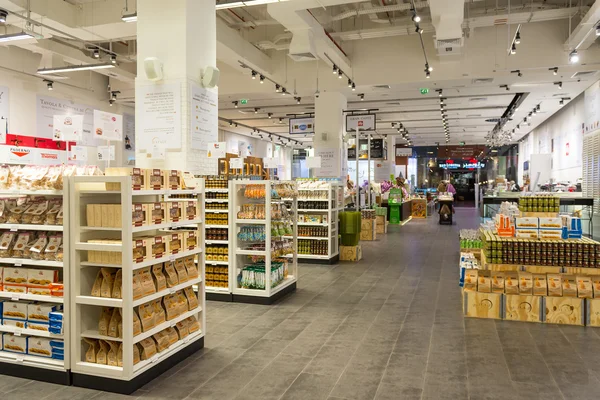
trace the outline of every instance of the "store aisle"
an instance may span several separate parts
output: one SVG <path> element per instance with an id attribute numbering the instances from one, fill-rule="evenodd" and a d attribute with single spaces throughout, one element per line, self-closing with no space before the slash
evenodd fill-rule
<path id="1" fill-rule="evenodd" d="M 476 210 L 457 209 L 455 226 L 439 226 L 432 216 L 424 221 L 414 220 L 404 227 L 392 227 L 390 233 L 377 242 L 363 244 L 364 260 L 355 264 L 347 263 L 333 267 L 302 265 L 298 291 L 274 306 L 265 306 L 210 302 L 208 306 L 208 335 L 205 349 L 168 372 L 131 396 L 123 396 L 0 376 L 0 393 L 7 399 L 25 399 L 34 395 L 39 399 L 190 399 L 284 400 L 349 399 L 576 399 L 596 398 L 600 388 L 600 368 L 596 360 L 600 351 L 600 337 L 597 330 L 573 327 L 463 319 L 457 280 L 458 247 L 457 234 L 458 227 L 477 227 Z"/>

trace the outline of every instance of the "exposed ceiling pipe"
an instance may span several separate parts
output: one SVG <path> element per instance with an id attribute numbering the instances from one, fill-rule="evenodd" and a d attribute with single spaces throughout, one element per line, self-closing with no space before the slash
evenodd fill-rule
<path id="1" fill-rule="evenodd" d="M 596 1 L 571 33 L 564 45 L 565 50 L 570 50 L 575 49 L 580 50 L 584 50 L 590 47 L 596 40 L 595 31 L 592 35 L 592 32 L 600 22 L 600 2 Z"/>
<path id="2" fill-rule="evenodd" d="M 330 18 L 333 21 L 338 21 L 349 18 L 357 17 L 361 15 L 367 15 L 371 14 L 398 11 L 408 11 L 411 7 L 410 3 L 404 3 L 386 6 L 372 7 L 371 3 L 365 3 L 364 7 L 354 10 L 347 11 L 336 15 Z M 428 1 L 420 1 L 415 3 L 415 8 L 425 8 L 429 6 Z"/>

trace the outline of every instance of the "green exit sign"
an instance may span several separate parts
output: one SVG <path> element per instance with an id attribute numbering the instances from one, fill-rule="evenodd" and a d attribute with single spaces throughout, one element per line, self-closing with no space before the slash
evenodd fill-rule
<path id="1" fill-rule="evenodd" d="M 465 144 L 464 140 L 463 142 L 458 143 L 460 144 L 460 146 L 464 146 Z"/>
<path id="2" fill-rule="evenodd" d="M 240 99 L 240 104 L 243 105 L 249 104 L 248 103 L 248 99 Z"/>
<path id="3" fill-rule="evenodd" d="M 429 89 L 427 88 L 420 88 L 420 93 L 423 95 L 425 95 L 429 93 Z"/>

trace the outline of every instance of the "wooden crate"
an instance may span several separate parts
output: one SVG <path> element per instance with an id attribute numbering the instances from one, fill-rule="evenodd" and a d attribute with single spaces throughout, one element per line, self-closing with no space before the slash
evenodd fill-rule
<path id="1" fill-rule="evenodd" d="M 539 274 L 540 273 L 553 274 L 562 273 L 562 267 L 548 266 L 523 266 L 523 271 Z"/>
<path id="2" fill-rule="evenodd" d="M 506 320 L 532 322 L 544 322 L 544 296 L 524 295 L 520 295 L 504 294 L 504 316 Z"/>
<path id="3" fill-rule="evenodd" d="M 572 297 L 556 297 L 548 296 L 544 298 L 545 308 L 545 322 L 550 323 L 583 326 L 585 322 L 584 313 L 584 299 Z"/>
<path id="4" fill-rule="evenodd" d="M 553 218 L 558 217 L 558 213 L 552 212 L 521 212 L 521 217 L 529 217 L 548 218 Z"/>
<path id="5" fill-rule="evenodd" d="M 383 234 L 387 233 L 388 226 L 389 222 L 387 221 L 385 216 L 377 216 L 376 219 L 376 234 Z"/>
<path id="6" fill-rule="evenodd" d="M 503 303 L 502 299 L 504 295 L 500 293 L 486 293 L 463 291 L 463 305 L 464 315 L 468 317 L 484 318 L 499 319 L 503 319 Z"/>
<path id="7" fill-rule="evenodd" d="M 339 246 L 339 255 L 341 261 L 359 261 L 362 257 L 362 249 L 360 244 L 356 246 L 342 246 L 344 245 Z"/>
<path id="8" fill-rule="evenodd" d="M 600 298 L 595 298 L 593 299 L 586 299 L 586 313 L 585 326 L 600 327 Z"/>
<path id="9" fill-rule="evenodd" d="M 368 241 L 372 241 L 377 239 L 376 236 L 377 235 L 376 230 L 376 220 L 371 220 L 363 219 L 361 222 L 361 229 L 360 240 Z"/>
<path id="10" fill-rule="evenodd" d="M 596 276 L 600 275 L 600 268 L 593 268 L 573 267 L 564 267 L 564 273 L 574 275 L 579 275 Z"/>

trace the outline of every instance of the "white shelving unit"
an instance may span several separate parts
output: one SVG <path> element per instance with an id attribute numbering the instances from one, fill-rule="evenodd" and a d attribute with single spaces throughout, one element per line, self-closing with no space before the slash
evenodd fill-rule
<path id="1" fill-rule="evenodd" d="M 298 198 L 299 207 L 305 202 L 319 202 L 320 204 L 327 203 L 327 209 L 298 208 L 299 219 L 302 219 L 309 215 L 318 215 L 326 218 L 326 222 L 316 222 L 298 221 L 299 230 L 298 239 L 299 243 L 298 250 L 298 257 L 301 262 L 310 263 L 326 263 L 330 264 L 336 262 L 339 257 L 338 214 L 343 208 L 343 190 L 339 182 L 332 181 L 332 182 L 308 180 L 306 181 L 300 180 L 298 183 L 298 190 L 300 194 Z M 301 245 L 304 241 L 315 242 L 315 246 L 323 246 L 322 242 L 327 241 L 327 249 L 326 254 L 304 254 L 303 250 L 305 246 Z M 309 229 L 313 228 L 318 229 L 327 228 L 327 236 L 303 236 L 303 230 Z"/>
<path id="2" fill-rule="evenodd" d="M 71 342 L 73 385 L 78 386 L 129 394 L 202 347 L 206 328 L 204 280 L 204 233 L 204 186 L 191 190 L 170 190 L 138 191 L 132 190 L 131 177 L 105 176 L 99 177 L 71 177 L 71 228 L 72 236 L 71 257 L 72 261 L 71 280 L 73 287 L 71 306 L 74 311 L 74 317 L 70 326 Z M 142 268 L 165 262 L 172 262 L 188 256 L 198 256 L 198 278 L 190 279 L 175 286 L 144 297 L 138 300 L 133 300 L 133 272 Z M 133 331 L 133 314 L 135 308 L 188 287 L 197 287 L 198 307 L 134 336 Z M 189 201 L 189 198 L 169 198 L 176 194 L 192 195 L 198 203 L 198 217 L 192 221 L 146 226 L 142 229 L 132 228 L 132 206 L 134 202 L 147 203 L 152 202 Z M 165 228 L 191 225 L 197 226 L 197 247 L 154 259 L 152 254 L 147 254 L 147 259 L 136 263 L 133 258 L 133 241 L 138 237 L 166 234 Z M 134 365 L 133 345 L 191 316 L 196 318 L 200 325 L 200 330 L 172 344 L 166 349 Z M 86 362 L 85 353 L 88 347 L 82 338 L 109 340 L 123 344 L 122 366 L 112 366 Z M 122 298 L 91 297 L 91 287 L 101 266 L 122 269 Z M 88 227 L 86 209 L 87 204 L 121 204 L 121 228 L 111 229 Z M 104 336 L 99 333 L 98 322 L 103 307 L 119 308 L 122 316 L 122 336 L 118 338 Z M 120 251 L 120 264 L 104 264 L 89 261 L 88 251 Z M 119 239 L 122 244 L 107 244 L 87 243 L 90 239 Z M 120 183 L 120 191 L 104 191 L 106 183 Z"/>
<path id="3" fill-rule="evenodd" d="M 226 287 L 210 284 L 216 280 L 207 281 L 205 287 L 207 300 L 224 301 L 233 301 L 232 290 L 232 267 L 233 250 L 231 244 L 232 240 L 231 236 L 233 231 L 232 226 L 232 215 L 231 211 L 232 205 L 231 199 L 232 187 L 232 181 L 228 181 L 228 188 L 205 188 L 205 193 L 228 193 L 228 199 L 213 199 L 205 198 L 205 212 L 217 214 L 228 214 L 228 225 L 217 225 L 207 224 L 204 226 L 205 230 L 214 229 L 227 229 L 227 240 L 212 240 L 208 239 L 208 232 L 205 232 L 206 237 L 205 244 L 207 248 L 213 245 L 228 245 L 228 260 L 207 260 L 208 252 L 204 255 L 207 271 L 207 276 L 211 275 L 211 270 L 227 267 L 227 273 L 228 279 Z M 220 210 L 214 210 L 206 207 L 209 204 L 219 204 L 227 208 Z M 222 275 L 213 273 L 212 275 Z"/>
<path id="4" fill-rule="evenodd" d="M 55 359 L 26 354 L 21 354 L 5 351 L 0 346 L 0 374 L 16 376 L 43 381 L 67 385 L 70 383 L 70 353 L 69 349 L 70 337 L 68 326 L 70 319 L 70 305 L 68 301 L 70 291 L 69 278 L 70 271 L 69 250 L 69 187 L 68 179 L 64 179 L 62 191 L 50 190 L 8 190 L 0 191 L 0 196 L 7 198 L 27 196 L 43 196 L 48 199 L 62 198 L 63 206 L 63 225 L 5 224 L 0 224 L 0 234 L 5 231 L 11 231 L 17 233 L 27 231 L 58 233 L 62 233 L 63 255 L 63 261 L 38 260 L 19 258 L 0 258 L 0 266 L 11 266 L 27 269 L 57 270 L 61 281 L 64 285 L 63 297 L 48 296 L 0 291 L 0 301 L 35 302 L 49 303 L 63 306 L 63 322 L 64 330 L 62 335 L 53 335 L 46 331 L 19 328 L 12 326 L 0 325 L 0 334 L 12 334 L 19 336 L 41 337 L 60 340 L 64 340 L 64 360 Z"/>
<path id="5" fill-rule="evenodd" d="M 229 259 L 233 261 L 232 269 L 234 275 L 229 279 L 233 281 L 233 301 L 262 304 L 271 304 L 291 291 L 295 290 L 298 276 L 297 253 L 297 216 L 296 211 L 297 207 L 296 198 L 292 198 L 291 216 L 290 220 L 293 230 L 293 234 L 291 239 L 293 252 L 288 258 L 287 276 L 277 286 L 271 287 L 271 272 L 272 264 L 271 243 L 276 241 L 289 240 L 282 237 L 272 237 L 271 231 L 272 223 L 271 204 L 282 204 L 281 199 L 273 199 L 271 195 L 271 188 L 273 183 L 291 183 L 295 186 L 295 182 L 255 180 L 236 180 L 231 183 L 230 199 L 233 203 L 232 215 L 233 223 L 231 236 L 232 240 L 232 252 L 234 256 Z M 245 267 L 253 263 L 252 258 L 256 260 L 264 260 L 265 266 L 265 289 L 259 289 L 245 288 L 240 285 L 238 276 Z M 263 243 L 257 242 L 240 241 L 237 236 L 241 228 L 246 227 L 263 227 L 265 231 L 265 250 L 250 250 L 243 248 L 251 243 Z M 244 204 L 263 204 L 265 208 L 265 219 L 241 219 L 236 216 Z M 265 198 L 245 198 L 244 193 L 246 185 L 265 185 Z"/>

